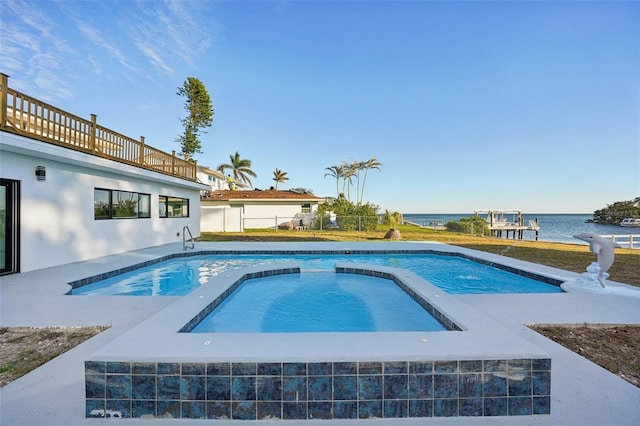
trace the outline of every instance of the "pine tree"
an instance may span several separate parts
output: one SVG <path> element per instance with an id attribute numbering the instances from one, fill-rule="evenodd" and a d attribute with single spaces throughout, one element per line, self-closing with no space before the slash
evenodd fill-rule
<path id="1" fill-rule="evenodd" d="M 191 160 L 195 153 L 202 153 L 199 137 L 199 132 L 206 133 L 203 129 L 212 126 L 214 112 L 211 100 L 207 90 L 203 83 L 198 79 L 194 77 L 188 77 L 185 81 L 182 86 L 178 88 L 177 95 L 185 97 L 184 107 L 188 114 L 187 117 L 180 120 L 184 128 L 184 133 L 176 139 L 181 145 L 181 154 L 187 160 Z"/>

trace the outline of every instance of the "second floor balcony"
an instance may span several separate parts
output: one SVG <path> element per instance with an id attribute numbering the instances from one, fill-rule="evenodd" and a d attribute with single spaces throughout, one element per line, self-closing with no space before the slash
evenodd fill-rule
<path id="1" fill-rule="evenodd" d="M 13 89 L 8 86 L 9 76 L 0 73 L 0 130 L 18 134 L 29 138 L 94 155 L 130 165 L 192 181 L 196 180 L 197 163 L 177 157 L 175 151 L 170 154 L 147 145 L 143 136 L 138 140 L 128 137 L 98 124 L 96 115 L 92 114 L 88 120 L 59 109 Z"/>

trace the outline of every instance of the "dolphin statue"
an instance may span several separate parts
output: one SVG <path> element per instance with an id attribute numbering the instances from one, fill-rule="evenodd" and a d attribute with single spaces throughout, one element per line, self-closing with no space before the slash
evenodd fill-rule
<path id="1" fill-rule="evenodd" d="M 591 252 L 597 255 L 597 262 L 600 267 L 600 271 L 598 274 L 598 280 L 603 288 L 605 287 L 605 277 L 604 275 L 614 262 L 614 249 L 620 246 L 612 240 L 604 238 L 596 234 L 590 233 L 581 233 L 573 237 L 589 243 L 590 249 Z"/>

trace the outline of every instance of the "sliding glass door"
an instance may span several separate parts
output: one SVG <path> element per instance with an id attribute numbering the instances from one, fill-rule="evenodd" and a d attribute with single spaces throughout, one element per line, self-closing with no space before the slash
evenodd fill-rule
<path id="1" fill-rule="evenodd" d="M 0 179 L 0 275 L 19 272 L 19 182 L 14 180 Z"/>

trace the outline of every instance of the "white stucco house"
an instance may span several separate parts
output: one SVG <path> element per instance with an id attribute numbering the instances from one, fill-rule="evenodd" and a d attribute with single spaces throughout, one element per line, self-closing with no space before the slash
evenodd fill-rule
<path id="1" fill-rule="evenodd" d="M 324 202 L 324 198 L 308 194 L 286 190 L 271 190 L 230 190 L 212 191 L 201 199 L 201 217 L 200 228 L 201 232 L 241 232 L 247 229 L 269 228 L 274 229 L 284 226 L 307 228 L 311 225 L 311 221 L 319 206 Z"/>
<path id="2" fill-rule="evenodd" d="M 223 173 L 176 157 L 176 153 L 165 153 L 146 144 L 144 138 L 133 139 L 99 125 L 95 115 L 84 119 L 56 108 L 9 87 L 8 76 L 0 73 L 0 275 L 25 272 L 171 243 L 182 242 L 186 233 L 196 238 L 203 232 L 240 231 L 250 228 L 271 228 L 283 226 L 307 227 L 323 198 L 291 191 L 229 190 L 229 185 Z"/>
<path id="3" fill-rule="evenodd" d="M 201 196 L 206 197 L 212 191 L 225 190 L 230 189 L 227 179 L 223 173 L 217 170 L 212 169 L 204 166 L 198 165 L 197 168 L 197 181 L 206 185 L 209 187 L 206 191 L 202 191 Z"/>
<path id="4" fill-rule="evenodd" d="M 8 87 L 8 77 L 1 74 L 0 132 L 0 274 L 20 273 L 180 241 L 187 226 L 193 238 L 200 235 L 200 193 L 210 187 L 196 182 L 196 165 L 145 145 L 144 138 L 133 140 L 98 125 L 94 115 L 88 120 L 66 113 Z"/>

